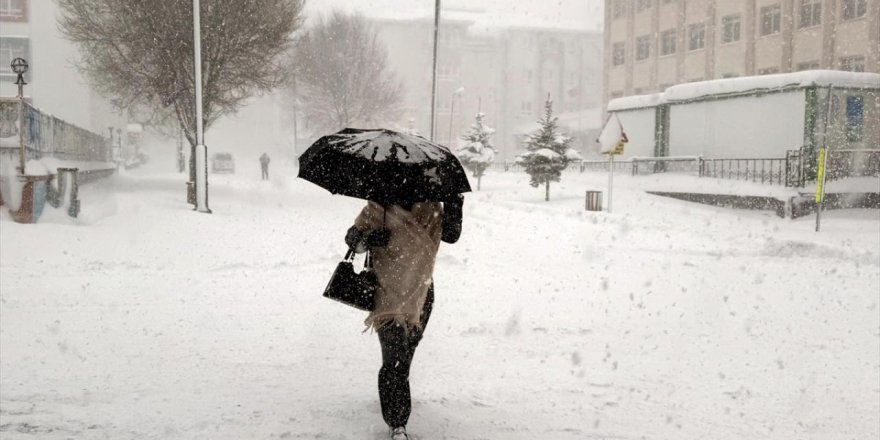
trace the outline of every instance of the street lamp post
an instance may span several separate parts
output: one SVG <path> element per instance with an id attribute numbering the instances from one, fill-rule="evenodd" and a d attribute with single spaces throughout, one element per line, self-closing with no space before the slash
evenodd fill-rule
<path id="1" fill-rule="evenodd" d="M 453 133 L 454 111 L 454 106 L 456 98 L 461 96 L 464 91 L 464 87 L 460 87 L 453 92 L 451 104 L 450 118 L 449 129 L 449 134 L 448 147 L 452 150 Z"/>
<path id="2" fill-rule="evenodd" d="M 435 136 L 436 118 L 435 114 L 436 110 L 437 72 L 438 54 L 438 45 L 439 25 L 441 4 L 441 0 L 435 0 L 435 14 L 434 19 L 433 42 L 432 81 L 431 100 L 430 123 L 430 140 L 435 142 Z"/>
<path id="3" fill-rule="evenodd" d="M 25 59 L 19 57 L 12 60 L 10 65 L 14 73 L 18 75 L 15 83 L 17 86 L 17 97 L 19 100 L 19 144 L 20 149 L 19 154 L 19 173 L 24 176 L 25 173 L 26 154 L 25 147 L 25 139 L 26 133 L 24 121 L 24 101 L 23 86 L 27 84 L 24 80 L 23 75 L 28 71 L 28 64 Z"/>
<path id="4" fill-rule="evenodd" d="M 196 191 L 196 210 L 205 213 L 211 213 L 208 204 L 207 159 L 207 148 L 204 143 L 203 120 L 202 87 L 201 47 L 200 26 L 200 0 L 193 0 L 193 25 L 194 59 L 195 106 L 196 130 L 196 177 L 195 181 Z"/>

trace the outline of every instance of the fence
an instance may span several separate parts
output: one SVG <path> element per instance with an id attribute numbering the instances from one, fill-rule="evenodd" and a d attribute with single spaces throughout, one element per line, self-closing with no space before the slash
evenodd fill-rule
<path id="1" fill-rule="evenodd" d="M 789 186 L 789 180 L 787 179 L 788 159 L 784 158 L 733 158 L 729 159 L 701 159 L 700 176 L 732 180 L 740 180 Z"/>
<path id="2" fill-rule="evenodd" d="M 18 150 L 21 137 L 24 137 L 26 159 L 37 159 L 45 157 L 53 157 L 63 160 L 108 162 L 112 160 L 112 151 L 107 139 L 95 133 L 69 123 L 49 114 L 43 112 L 26 102 L 16 99 L 0 99 L 0 137 L 2 141 L 0 148 L 7 150 L 13 149 Z M 24 130 L 19 130 L 19 111 L 23 112 Z"/>

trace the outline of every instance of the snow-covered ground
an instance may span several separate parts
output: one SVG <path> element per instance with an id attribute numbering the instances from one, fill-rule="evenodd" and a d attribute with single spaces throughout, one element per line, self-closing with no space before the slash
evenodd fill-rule
<path id="1" fill-rule="evenodd" d="M 409 428 L 415 439 L 863 439 L 880 437 L 880 212 L 874 210 L 831 211 L 823 215 L 822 231 L 815 234 L 813 217 L 787 221 L 767 212 L 728 210 L 646 195 L 646 178 L 616 177 L 613 214 L 583 212 L 584 189 L 604 189 L 605 174 L 567 174 L 551 188 L 551 202 L 543 202 L 543 188 L 531 189 L 524 174 L 495 172 L 483 177 L 481 192 L 467 196 L 463 237 L 457 245 L 442 245 L 435 275 L 437 304 L 412 368 L 414 409 Z M 0 435 L 5 439 L 385 439 L 376 390 L 380 353 L 376 336 L 362 331 L 363 314 L 320 297 L 323 287 L 344 250 L 343 236 L 363 202 L 334 196 L 273 166 L 273 180 L 261 183 L 256 165 L 247 175 L 211 176 L 211 216 L 189 211 L 182 175 L 134 173 L 81 187 L 82 215 L 76 221 L 49 207 L 38 225 L 13 224 L 5 210 L 0 216 Z"/>

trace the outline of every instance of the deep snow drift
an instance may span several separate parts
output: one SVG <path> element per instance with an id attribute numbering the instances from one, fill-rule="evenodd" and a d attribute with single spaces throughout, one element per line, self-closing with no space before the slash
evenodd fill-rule
<path id="1" fill-rule="evenodd" d="M 605 175 L 568 173 L 551 188 L 551 202 L 543 202 L 543 188 L 530 188 L 525 173 L 489 173 L 483 179 L 481 192 L 467 196 L 462 241 L 441 247 L 435 274 L 437 303 L 412 369 L 414 409 L 408 429 L 419 439 L 711 439 L 876 438 L 880 433 L 880 227 L 879 211 L 837 211 L 824 214 L 822 233 L 813 232 L 813 217 L 784 220 L 769 213 L 727 210 L 646 195 L 640 188 L 651 178 L 616 177 L 614 214 L 583 212 L 584 189 L 604 189 Z M 343 236 L 363 202 L 333 195 L 283 172 L 273 161 L 273 180 L 261 183 L 257 166 L 233 176 L 211 176 L 211 215 L 194 213 L 185 205 L 183 176 L 135 174 L 81 187 L 82 217 L 74 222 L 50 207 L 39 225 L 15 225 L 4 211 L 0 223 L 0 433 L 4 439 L 383 439 L 386 435 L 379 411 L 375 380 L 381 358 L 375 334 L 362 333 L 364 314 L 320 297 L 327 279 L 344 252 Z"/>

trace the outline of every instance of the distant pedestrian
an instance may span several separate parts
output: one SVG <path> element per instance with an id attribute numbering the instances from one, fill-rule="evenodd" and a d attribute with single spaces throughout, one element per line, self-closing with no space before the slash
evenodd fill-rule
<path id="1" fill-rule="evenodd" d="M 262 176 L 262 180 L 269 180 L 268 168 L 270 161 L 270 157 L 264 152 L 259 159 L 261 166 Z"/>

